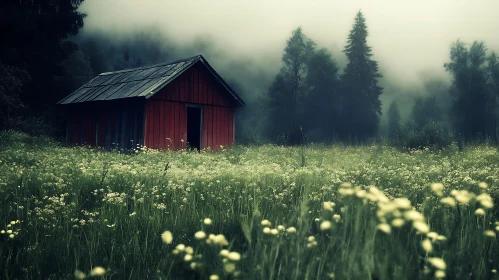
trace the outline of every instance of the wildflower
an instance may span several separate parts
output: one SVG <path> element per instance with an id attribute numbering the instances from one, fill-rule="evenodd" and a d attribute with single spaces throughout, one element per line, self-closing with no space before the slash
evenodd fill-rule
<path id="1" fill-rule="evenodd" d="M 450 197 L 447 197 L 440 200 L 441 203 L 449 206 L 454 207 L 456 206 L 456 202 L 454 198 Z"/>
<path id="2" fill-rule="evenodd" d="M 481 182 L 477 185 L 481 188 L 479 189 L 482 189 L 484 190 L 488 188 L 488 184 L 485 182 Z"/>
<path id="3" fill-rule="evenodd" d="M 420 221 L 417 221 L 413 222 L 413 227 L 418 231 L 422 233 L 428 233 L 429 231 L 429 226 L 424 222 Z"/>
<path id="4" fill-rule="evenodd" d="M 485 215 L 485 211 L 481 208 L 478 208 L 475 212 L 475 214 L 479 216 L 483 216 Z"/>
<path id="5" fill-rule="evenodd" d="M 223 246 L 227 246 L 228 244 L 228 242 L 223 234 L 219 234 L 217 235 L 213 238 L 213 242 L 218 245 Z"/>
<path id="6" fill-rule="evenodd" d="M 280 231 L 285 231 L 285 227 L 281 225 L 280 225 L 276 228 Z"/>
<path id="7" fill-rule="evenodd" d="M 319 218 L 315 218 L 314 220 L 315 222 L 319 222 L 321 220 Z"/>
<path id="8" fill-rule="evenodd" d="M 438 233 L 434 232 L 429 232 L 427 235 L 427 237 L 432 239 L 434 240 L 438 237 Z"/>
<path id="9" fill-rule="evenodd" d="M 430 253 L 433 249 L 433 247 L 431 241 L 428 239 L 426 239 L 422 241 L 422 245 L 421 243 L 423 249 L 428 253 Z"/>
<path id="10" fill-rule="evenodd" d="M 289 227 L 286 231 L 289 233 L 296 233 L 296 228 L 294 227 Z"/>
<path id="11" fill-rule="evenodd" d="M 227 257 L 229 255 L 229 251 L 226 249 L 224 249 L 220 251 L 220 255 L 224 257 Z"/>
<path id="12" fill-rule="evenodd" d="M 196 232 L 194 236 L 195 236 L 195 238 L 199 240 L 207 238 L 206 237 L 206 233 L 203 231 L 200 231 Z"/>
<path id="13" fill-rule="evenodd" d="M 185 250 L 186 246 L 183 244 L 178 244 L 176 247 L 177 250 L 181 252 Z"/>
<path id="14" fill-rule="evenodd" d="M 435 278 L 445 278 L 446 275 L 444 271 L 442 270 L 437 270 L 435 273 Z"/>
<path id="15" fill-rule="evenodd" d="M 405 213 L 404 215 L 407 220 L 418 221 L 424 221 L 424 216 L 419 212 L 415 210 L 410 210 L 406 212 Z"/>
<path id="16" fill-rule="evenodd" d="M 103 268 L 99 266 L 94 268 L 93 268 L 90 273 L 91 276 L 103 276 L 106 272 L 107 271 Z"/>
<path id="17" fill-rule="evenodd" d="M 440 258 L 428 258 L 428 262 L 429 262 L 436 268 L 440 270 L 445 270 L 446 268 L 446 264 L 444 260 Z"/>
<path id="18" fill-rule="evenodd" d="M 193 262 L 190 264 L 191 269 L 193 269 L 193 270 L 197 267 L 197 263 Z"/>
<path id="19" fill-rule="evenodd" d="M 324 231 L 327 230 L 328 230 L 332 227 L 332 223 L 329 221 L 323 221 L 320 225 L 320 229 Z"/>
<path id="20" fill-rule="evenodd" d="M 227 258 L 233 261 L 239 261 L 241 257 L 239 253 L 237 252 L 230 252 L 227 257 L 229 257 Z"/>
<path id="21" fill-rule="evenodd" d="M 1 234 L 5 234 L 7 232 L 5 230 L 1 230 L 0 232 Z"/>
<path id="22" fill-rule="evenodd" d="M 457 191 L 457 193 L 455 195 L 455 199 L 460 203 L 464 205 L 467 205 L 472 198 L 473 198 L 473 194 L 472 194 L 465 190 L 460 190 L 462 191 Z"/>
<path id="23" fill-rule="evenodd" d="M 324 202 L 323 205 L 323 209 L 329 211 L 333 211 L 333 206 L 334 208 L 335 204 L 334 202 Z"/>
<path id="24" fill-rule="evenodd" d="M 313 236 L 309 236 L 307 239 L 308 242 L 311 242 L 315 241 L 315 237 Z"/>
<path id="25" fill-rule="evenodd" d="M 76 269 L 74 273 L 75 278 L 78 279 L 84 279 L 86 278 L 86 274 L 81 271 L 77 269 Z"/>
<path id="26" fill-rule="evenodd" d="M 209 280 L 219 280 L 219 276 L 215 274 L 212 275 L 211 274 Z"/>
<path id="27" fill-rule="evenodd" d="M 14 239 L 15 237 L 15 235 L 14 234 L 10 234 L 9 237 L 10 239 Z"/>
<path id="28" fill-rule="evenodd" d="M 337 223 L 341 218 L 342 217 L 338 214 L 334 214 L 333 217 L 333 218 Z"/>
<path id="29" fill-rule="evenodd" d="M 349 195 L 353 195 L 355 192 L 355 190 L 351 189 L 344 188 L 340 188 L 338 191 L 340 194 L 348 196 Z"/>
<path id="30" fill-rule="evenodd" d="M 269 227 L 265 227 L 263 230 L 263 233 L 266 234 L 270 234 L 271 232 L 270 228 Z"/>
<path id="31" fill-rule="evenodd" d="M 225 271 L 230 274 L 234 272 L 236 268 L 234 263 L 230 262 L 227 262 L 224 267 Z"/>
<path id="32" fill-rule="evenodd" d="M 397 219 L 392 220 L 391 224 L 393 224 L 391 225 L 398 228 L 404 225 L 405 224 L 405 220 L 400 218 L 395 218 Z"/>
<path id="33" fill-rule="evenodd" d="M 136 212 L 131 212 L 133 213 L 129 214 L 130 217 L 134 216 L 135 214 L 136 216 Z"/>
<path id="34" fill-rule="evenodd" d="M 494 231 L 490 230 L 487 230 L 484 232 L 485 236 L 490 237 L 496 237 L 496 233 Z"/>
<path id="35" fill-rule="evenodd" d="M 191 256 L 194 252 L 193 248 L 191 246 L 187 246 L 184 251 L 188 254 L 191 254 Z"/>
<path id="36" fill-rule="evenodd" d="M 7 234 L 12 234 L 14 232 L 11 230 L 7 230 Z"/>
<path id="37" fill-rule="evenodd" d="M 262 226 L 265 226 L 270 227 L 271 226 L 271 222 L 267 220 L 262 220 L 261 223 Z"/>
<path id="38" fill-rule="evenodd" d="M 442 190 L 443 192 L 444 187 L 442 183 L 433 183 L 431 186 L 432 191 L 438 196 L 442 196 L 443 194 Z"/>
<path id="39" fill-rule="evenodd" d="M 377 229 L 387 234 L 390 234 L 391 233 L 391 229 L 390 225 L 386 224 L 387 223 L 383 223 L 378 225 L 377 225 L 376 229 Z"/>
<path id="40" fill-rule="evenodd" d="M 437 236 L 436 240 L 439 241 L 443 241 L 447 239 L 445 236 L 441 235 Z"/>
<path id="41" fill-rule="evenodd" d="M 171 244 L 173 240 L 173 236 L 171 232 L 170 231 L 167 231 L 163 232 L 161 236 L 164 243 L 169 244 Z"/>
<path id="42" fill-rule="evenodd" d="M 211 225 L 212 224 L 212 220 L 209 218 L 205 218 L 203 221 L 204 224 L 207 225 Z"/>
<path id="43" fill-rule="evenodd" d="M 272 235 L 276 235 L 280 232 L 276 229 L 271 229 L 270 232 Z"/>
<path id="44" fill-rule="evenodd" d="M 184 261 L 189 262 L 192 260 L 192 255 L 188 254 L 187 253 L 184 257 Z"/>
<path id="45" fill-rule="evenodd" d="M 395 205 L 400 209 L 411 209 L 411 203 L 409 199 L 405 198 L 398 198 L 394 200 Z"/>
<path id="46" fill-rule="evenodd" d="M 347 182 L 343 183 L 341 183 L 340 186 L 342 188 L 351 188 L 352 186 L 352 184 Z"/>
<path id="47" fill-rule="evenodd" d="M 492 199 L 489 194 L 483 193 L 476 197 L 477 201 L 479 201 L 481 205 L 485 208 L 489 209 L 493 208 L 493 204 L 494 206 Z"/>

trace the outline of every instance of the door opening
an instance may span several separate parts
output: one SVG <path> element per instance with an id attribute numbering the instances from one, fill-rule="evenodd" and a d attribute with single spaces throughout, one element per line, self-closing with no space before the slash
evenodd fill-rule
<path id="1" fill-rule="evenodd" d="M 201 148 L 202 114 L 202 108 L 196 107 L 187 107 L 187 144 L 189 148 L 194 149 L 200 150 Z"/>

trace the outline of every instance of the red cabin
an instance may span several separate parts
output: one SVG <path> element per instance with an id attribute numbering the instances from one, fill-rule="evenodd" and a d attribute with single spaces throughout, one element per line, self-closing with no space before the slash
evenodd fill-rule
<path id="1" fill-rule="evenodd" d="M 66 138 L 69 143 L 108 147 L 131 148 L 144 145 L 156 149 L 178 149 L 190 147 L 200 149 L 209 147 L 213 149 L 234 144 L 235 129 L 234 114 L 236 108 L 244 106 L 244 102 L 214 70 L 200 54 L 191 58 L 157 65 L 100 74 L 59 102 L 65 105 L 68 114 Z"/>

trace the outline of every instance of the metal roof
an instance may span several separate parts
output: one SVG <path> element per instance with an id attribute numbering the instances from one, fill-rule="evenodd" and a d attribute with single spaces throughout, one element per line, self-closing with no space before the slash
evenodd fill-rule
<path id="1" fill-rule="evenodd" d="M 166 63 L 131 69 L 102 73 L 88 82 L 57 103 L 60 104 L 69 104 L 93 101 L 123 99 L 125 98 L 140 97 L 148 99 L 196 63 L 201 62 L 209 71 L 227 90 L 235 101 L 240 105 L 246 104 L 215 71 L 201 55 L 193 57 Z"/>

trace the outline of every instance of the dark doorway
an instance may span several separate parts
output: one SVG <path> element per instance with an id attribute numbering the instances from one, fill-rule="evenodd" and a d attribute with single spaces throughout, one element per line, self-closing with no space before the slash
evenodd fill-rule
<path id="1" fill-rule="evenodd" d="M 187 142 L 189 148 L 194 149 L 201 150 L 201 144 L 202 116 L 201 111 L 202 113 L 202 108 L 196 107 L 187 107 Z"/>

